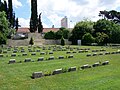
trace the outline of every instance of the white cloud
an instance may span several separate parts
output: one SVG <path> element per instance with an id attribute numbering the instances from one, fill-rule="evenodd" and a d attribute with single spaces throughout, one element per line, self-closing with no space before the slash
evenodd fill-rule
<path id="1" fill-rule="evenodd" d="M 16 9 L 17 8 L 22 6 L 22 3 L 18 0 L 13 0 L 12 3 L 13 1 L 13 5 Z"/>
<path id="2" fill-rule="evenodd" d="M 30 19 L 19 18 L 19 25 L 21 25 L 21 27 L 29 27 L 29 23 Z"/>
<path id="3" fill-rule="evenodd" d="M 19 1 L 21 0 L 12 0 L 13 5 L 16 9 L 17 8 L 22 6 L 22 3 Z M 5 0 L 0 0 L 3 2 Z M 8 3 L 8 0 L 5 1 Z"/>
<path id="4" fill-rule="evenodd" d="M 65 16 L 67 16 L 69 20 L 68 24 L 69 24 L 70 27 L 73 27 L 75 24 L 77 22 L 84 19 L 85 18 L 91 19 L 91 20 L 95 21 L 99 19 L 101 17 L 98 17 L 99 11 L 104 10 L 109 10 L 116 9 L 120 4 L 120 0 L 37 0 L 38 4 L 38 13 L 42 12 L 42 16 L 48 17 L 46 18 L 49 19 L 51 23 L 58 27 L 60 27 L 60 23 L 61 19 Z M 30 6 L 31 1 L 32 0 L 27 0 L 27 3 L 28 1 Z M 42 18 L 43 23 L 45 23 L 44 20 L 44 18 Z M 72 19 L 72 22 L 69 21 L 71 21 Z M 49 27 L 51 27 L 50 25 Z"/>

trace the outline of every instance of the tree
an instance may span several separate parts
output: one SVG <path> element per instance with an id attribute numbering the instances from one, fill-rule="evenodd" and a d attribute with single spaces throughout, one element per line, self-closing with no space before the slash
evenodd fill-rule
<path id="1" fill-rule="evenodd" d="M 7 18 L 6 20 L 6 15 L 4 11 L 2 12 L 0 12 L 0 40 L 1 38 L 0 43 L 1 45 L 3 43 L 4 45 L 7 39 L 7 37 L 9 33 L 9 27 L 8 29 L 9 25 Z M 3 39 L 3 40 L 2 41 L 2 39 Z"/>
<path id="2" fill-rule="evenodd" d="M 55 33 L 52 31 L 46 33 L 45 34 L 44 38 L 47 39 L 55 39 Z"/>
<path id="3" fill-rule="evenodd" d="M 65 41 L 62 35 L 61 40 L 61 45 L 64 46 L 65 45 Z"/>
<path id="4" fill-rule="evenodd" d="M 12 0 L 8 0 L 8 19 L 10 23 L 10 27 L 14 27 L 14 18 L 13 11 Z"/>
<path id="5" fill-rule="evenodd" d="M 64 37 L 62 38 L 68 39 L 70 31 L 69 33 L 69 30 L 63 27 L 61 27 L 55 34 L 55 38 L 57 39 L 61 39 L 62 35 Z"/>
<path id="6" fill-rule="evenodd" d="M 81 40 L 84 34 L 89 33 L 93 33 L 93 27 L 94 23 L 90 21 L 86 20 L 84 21 L 82 21 L 77 23 L 72 31 L 70 39 L 72 42 L 72 44 L 77 44 L 77 40 Z"/>
<path id="7" fill-rule="evenodd" d="M 17 32 L 18 28 L 18 19 L 17 17 L 15 23 L 16 21 L 16 27 L 15 28 Z"/>
<path id="8" fill-rule="evenodd" d="M 30 45 L 32 46 L 34 43 L 32 36 L 29 42 Z"/>
<path id="9" fill-rule="evenodd" d="M 38 33 L 41 33 L 43 30 L 43 26 L 41 20 L 41 13 L 39 14 L 38 25 Z"/>
<path id="10" fill-rule="evenodd" d="M 82 43 L 86 45 L 91 45 L 91 43 L 94 43 L 95 39 L 90 33 L 88 33 L 84 34 L 84 36 L 82 38 Z"/>
<path id="11" fill-rule="evenodd" d="M 114 10 L 109 11 L 103 10 L 105 11 L 100 11 L 99 16 L 105 17 L 103 18 L 106 19 L 116 22 L 114 23 L 120 23 L 120 12 L 118 12 Z"/>
<path id="12" fill-rule="evenodd" d="M 96 33 L 97 38 L 96 36 L 96 42 L 99 44 L 97 45 L 102 45 L 107 44 L 107 40 L 109 39 L 109 36 L 106 34 L 102 32 L 102 33 L 98 32 L 99 33 Z"/>
<path id="13" fill-rule="evenodd" d="M 114 22 L 106 20 L 107 19 L 102 19 L 98 20 L 97 22 L 95 22 L 93 27 L 95 31 L 94 30 L 94 34 L 98 32 L 102 33 L 100 32 L 102 32 L 109 35 L 111 30 L 113 27 L 112 27 L 114 23 Z"/>
<path id="14" fill-rule="evenodd" d="M 37 0 L 31 0 L 31 13 L 30 26 L 30 32 L 36 32 L 38 27 L 38 21 L 37 8 Z"/>

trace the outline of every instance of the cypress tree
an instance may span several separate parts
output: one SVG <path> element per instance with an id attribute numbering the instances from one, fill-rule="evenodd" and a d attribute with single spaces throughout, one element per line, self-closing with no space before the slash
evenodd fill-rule
<path id="1" fill-rule="evenodd" d="M 41 20 L 41 13 L 39 14 L 38 27 L 38 33 L 41 33 L 43 30 L 43 26 Z"/>
<path id="2" fill-rule="evenodd" d="M 16 23 L 15 28 L 17 32 L 18 29 L 18 18 L 16 18 L 15 23 Z"/>
<path id="3" fill-rule="evenodd" d="M 7 20 L 8 18 L 8 9 L 6 0 L 4 0 L 4 4 L 5 12 L 7 16 Z"/>
<path id="4" fill-rule="evenodd" d="M 11 27 L 15 26 L 12 24 L 14 24 L 13 17 L 13 9 L 12 4 L 12 0 L 8 0 L 8 17 L 10 24 Z"/>
<path id="5" fill-rule="evenodd" d="M 37 30 L 38 23 L 38 19 L 37 16 L 38 18 L 37 11 L 37 0 L 31 0 L 31 13 L 30 26 L 30 32 L 36 32 Z"/>

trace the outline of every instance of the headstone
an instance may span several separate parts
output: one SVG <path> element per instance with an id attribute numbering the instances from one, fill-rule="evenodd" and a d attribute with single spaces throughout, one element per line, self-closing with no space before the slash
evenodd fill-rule
<path id="1" fill-rule="evenodd" d="M 10 55 L 12 56 L 10 57 L 16 57 L 16 53 L 14 53 Z"/>
<path id="2" fill-rule="evenodd" d="M 67 72 L 76 71 L 76 66 L 75 67 L 71 67 L 67 70 L 69 71 Z"/>
<path id="3" fill-rule="evenodd" d="M 36 50 L 36 52 L 40 52 L 40 50 Z"/>
<path id="4" fill-rule="evenodd" d="M 23 53 L 22 56 L 27 56 L 27 53 Z"/>
<path id="5" fill-rule="evenodd" d="M 62 73 L 62 67 L 61 69 L 57 69 L 53 71 L 52 75 L 58 74 Z"/>
<path id="6" fill-rule="evenodd" d="M 45 55 L 45 52 L 41 52 L 40 55 Z"/>
<path id="7" fill-rule="evenodd" d="M 27 58 L 23 61 L 26 62 L 31 62 L 31 58 Z"/>
<path id="8" fill-rule="evenodd" d="M 3 53 L 7 53 L 6 49 L 5 51 L 4 49 Z"/>
<path id="9" fill-rule="evenodd" d="M 72 52 L 68 51 L 67 50 L 66 54 L 70 54 Z"/>
<path id="10" fill-rule="evenodd" d="M 15 59 L 10 59 L 9 62 L 9 64 L 12 64 L 16 62 Z"/>
<path id="11" fill-rule="evenodd" d="M 2 54 L 0 54 L 0 57 L 4 57 L 4 55 Z"/>
<path id="12" fill-rule="evenodd" d="M 93 56 L 97 56 L 97 53 L 93 53 Z"/>
<path id="13" fill-rule="evenodd" d="M 87 57 L 92 56 L 90 52 L 89 54 L 86 55 Z"/>
<path id="14" fill-rule="evenodd" d="M 64 56 L 59 56 L 58 59 L 64 59 Z"/>
<path id="15" fill-rule="evenodd" d="M 43 61 L 44 59 L 44 57 L 40 57 L 39 56 L 38 61 Z"/>
<path id="16" fill-rule="evenodd" d="M 100 63 L 98 62 L 96 63 L 95 63 L 91 66 L 95 67 L 100 66 Z"/>
<path id="17" fill-rule="evenodd" d="M 109 61 L 106 61 L 101 64 L 103 65 L 108 65 L 109 63 Z"/>
<path id="18" fill-rule="evenodd" d="M 47 59 L 50 60 L 54 60 L 54 56 L 51 56 Z"/>
<path id="19" fill-rule="evenodd" d="M 73 55 L 69 55 L 71 56 L 68 56 L 68 58 L 73 58 Z"/>
<path id="20" fill-rule="evenodd" d="M 49 54 L 53 54 L 53 52 L 49 52 Z"/>
<path id="21" fill-rule="evenodd" d="M 34 52 L 30 54 L 33 56 L 35 56 L 37 54 Z"/>
<path id="22" fill-rule="evenodd" d="M 34 72 L 32 75 L 32 77 L 33 79 L 42 77 L 43 75 L 42 71 L 38 72 Z"/>
<path id="23" fill-rule="evenodd" d="M 88 64 L 81 66 L 81 69 L 85 69 L 90 68 L 92 67 Z"/>

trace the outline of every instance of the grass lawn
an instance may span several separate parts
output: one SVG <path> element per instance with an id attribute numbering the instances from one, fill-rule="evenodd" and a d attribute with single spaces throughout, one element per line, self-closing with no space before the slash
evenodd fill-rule
<path id="1" fill-rule="evenodd" d="M 71 51 L 70 50 L 64 51 L 54 51 L 52 55 L 46 54 L 48 55 L 40 55 L 40 52 L 48 52 L 52 51 L 52 49 L 50 50 L 42 50 L 42 48 L 32 48 L 32 50 L 35 49 L 35 50 L 39 49 L 42 51 L 38 52 L 37 51 L 35 56 L 31 56 L 31 52 L 28 52 L 27 47 L 24 47 L 26 52 L 24 52 L 29 54 L 26 56 L 22 56 L 22 54 L 20 51 L 20 47 L 16 57 L 11 57 L 11 56 L 13 49 L 13 48 L 5 54 L 4 53 L 4 57 L 0 57 L 0 90 L 120 90 L 120 54 L 112 54 L 108 55 L 96 56 L 87 57 L 85 56 L 89 53 L 93 53 L 92 50 L 99 49 L 104 49 L 108 52 L 116 51 L 119 49 L 114 49 L 111 47 L 90 46 L 72 46 L 70 47 L 74 47 L 73 51 L 76 51 L 76 53 L 66 54 L 67 51 Z M 47 71 L 52 71 L 56 69 L 62 68 L 66 68 L 68 69 L 70 67 L 76 66 L 77 68 L 85 64 L 87 64 L 91 65 L 99 61 L 103 62 L 108 60 L 110 63 L 109 65 L 101 66 L 93 68 L 93 67 L 88 69 L 82 70 L 78 70 L 74 72 L 69 72 L 56 75 L 48 76 L 36 79 L 31 79 L 32 73 L 34 72 L 43 71 L 43 73 Z M 76 48 L 90 48 L 90 50 L 86 53 L 78 53 L 78 51 Z M 70 59 L 66 58 L 61 60 L 57 59 L 61 55 L 65 57 L 72 55 L 75 57 Z M 25 63 L 24 60 L 26 58 L 30 58 L 35 61 L 33 62 L 29 62 Z M 10 59 L 16 59 L 16 63 L 14 64 L 8 64 L 8 63 Z M 37 61 L 38 57 L 44 57 L 45 60 L 40 62 Z M 56 58 L 53 60 L 46 60 L 46 59 L 51 56 L 53 56 Z M 22 61 L 22 63 L 17 63 L 20 61 Z M 99 53 L 101 52 L 97 52 L 95 53 Z M 3 49 L 6 50 L 6 48 Z"/>

